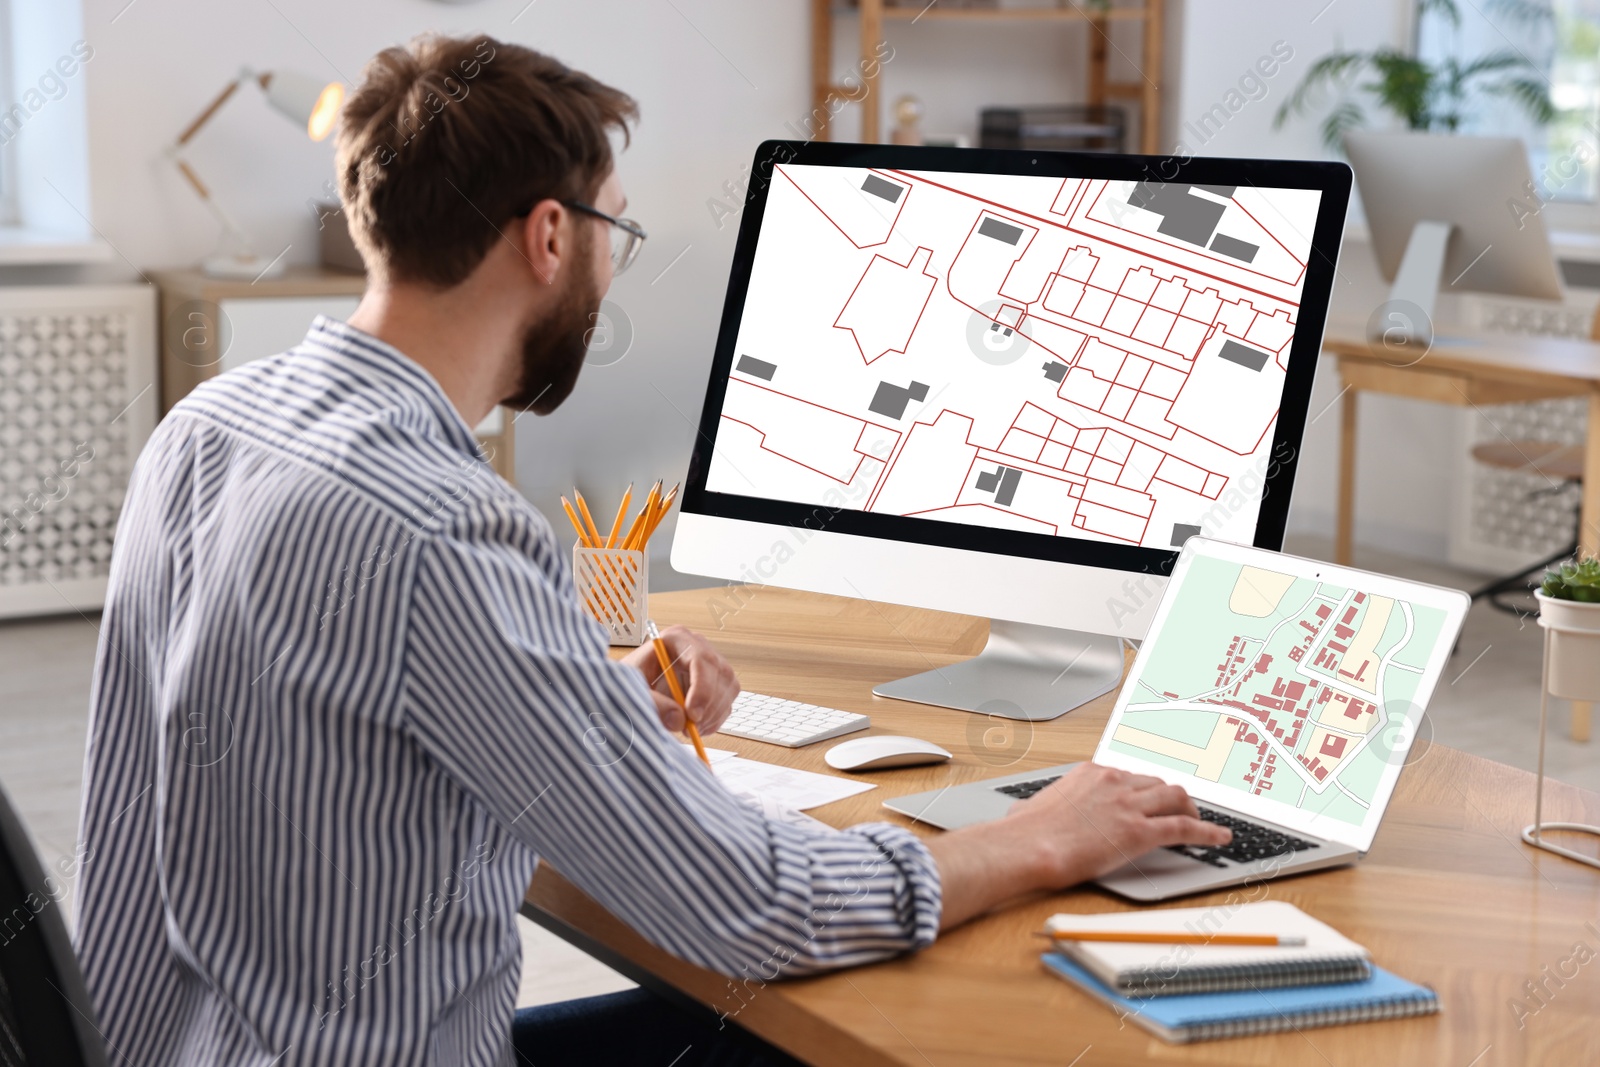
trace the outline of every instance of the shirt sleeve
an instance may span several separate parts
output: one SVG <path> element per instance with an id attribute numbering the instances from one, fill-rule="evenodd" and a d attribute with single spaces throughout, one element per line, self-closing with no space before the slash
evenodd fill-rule
<path id="1" fill-rule="evenodd" d="M 932 943 L 942 911 L 939 873 L 927 849 L 912 833 L 888 824 L 867 824 L 840 831 L 771 819 L 734 796 L 660 724 L 643 678 L 635 669 L 608 659 L 605 632 L 577 606 L 552 534 L 538 513 L 518 500 L 479 503 L 439 535 L 420 539 L 406 642 L 407 727 L 433 759 L 501 824 L 588 894 L 658 946 L 686 960 L 728 975 L 790 976 L 864 963 Z"/>

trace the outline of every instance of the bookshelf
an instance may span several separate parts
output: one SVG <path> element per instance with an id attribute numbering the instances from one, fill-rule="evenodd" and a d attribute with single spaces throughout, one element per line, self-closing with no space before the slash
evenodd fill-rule
<path id="1" fill-rule="evenodd" d="M 878 48 L 891 28 L 929 21 L 947 21 L 1004 28 L 1045 23 L 1086 23 L 1088 28 L 1085 63 L 1087 105 L 1102 105 L 1115 101 L 1139 102 L 1139 152 L 1159 153 L 1161 106 L 1160 74 L 1163 60 L 1164 0 L 1137 0 L 1133 4 L 1099 6 L 1066 0 L 1053 7 L 940 8 L 936 2 L 925 7 L 890 5 L 884 0 L 858 0 L 860 71 L 861 88 L 853 90 L 832 80 L 835 0 L 812 0 L 811 53 L 812 105 L 816 140 L 829 140 L 833 100 L 862 101 L 862 140 L 873 144 L 881 140 L 883 105 L 879 92 Z M 1108 75 L 1111 24 L 1117 22 L 1141 23 L 1140 78 L 1132 81 L 1111 81 Z"/>

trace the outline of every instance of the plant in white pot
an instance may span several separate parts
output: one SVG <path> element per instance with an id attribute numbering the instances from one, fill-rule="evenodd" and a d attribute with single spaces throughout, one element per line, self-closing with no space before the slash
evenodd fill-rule
<path id="1" fill-rule="evenodd" d="M 1545 686 L 1551 695 L 1574 700 L 1600 701 L 1600 559 L 1590 557 L 1577 562 L 1562 563 L 1559 569 L 1548 571 L 1536 595 L 1539 605 L 1539 621 L 1546 631 L 1549 665 Z"/>
<path id="2" fill-rule="evenodd" d="M 1545 738 L 1549 697 L 1553 696 L 1578 701 L 1600 701 L 1600 559 L 1592 557 L 1561 564 L 1558 569 L 1548 571 L 1536 595 L 1539 605 L 1539 622 L 1545 633 L 1544 661 L 1541 700 L 1540 739 L 1535 822 L 1522 830 L 1525 842 L 1592 866 L 1600 867 L 1600 859 L 1542 840 L 1544 832 L 1554 830 L 1574 831 L 1600 835 L 1600 827 L 1582 823 L 1542 821 Z"/>

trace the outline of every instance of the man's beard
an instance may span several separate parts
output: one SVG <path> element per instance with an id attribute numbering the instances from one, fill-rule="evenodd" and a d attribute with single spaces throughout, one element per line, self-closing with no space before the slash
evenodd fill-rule
<path id="1" fill-rule="evenodd" d="M 522 373 L 517 391 L 501 401 L 504 406 L 541 415 L 552 413 L 573 392 L 586 357 L 590 332 L 601 301 L 593 274 L 573 271 L 565 293 L 550 314 L 526 328 L 523 340 Z M 587 264 L 591 258 L 581 247 L 576 261 Z"/>

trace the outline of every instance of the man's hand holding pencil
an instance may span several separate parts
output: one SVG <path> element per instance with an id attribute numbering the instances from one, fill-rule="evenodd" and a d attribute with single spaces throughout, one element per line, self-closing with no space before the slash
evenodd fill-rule
<path id="1" fill-rule="evenodd" d="M 686 627 L 672 626 L 661 631 L 661 637 L 667 648 L 673 668 L 684 689 L 685 705 L 689 716 L 702 734 L 713 734 L 729 716 L 734 700 L 741 690 L 737 676 L 730 665 L 707 639 Z M 623 657 L 622 661 L 640 670 L 650 687 L 659 717 L 669 733 L 685 732 L 684 712 L 673 697 L 651 643 L 647 642 Z"/>

